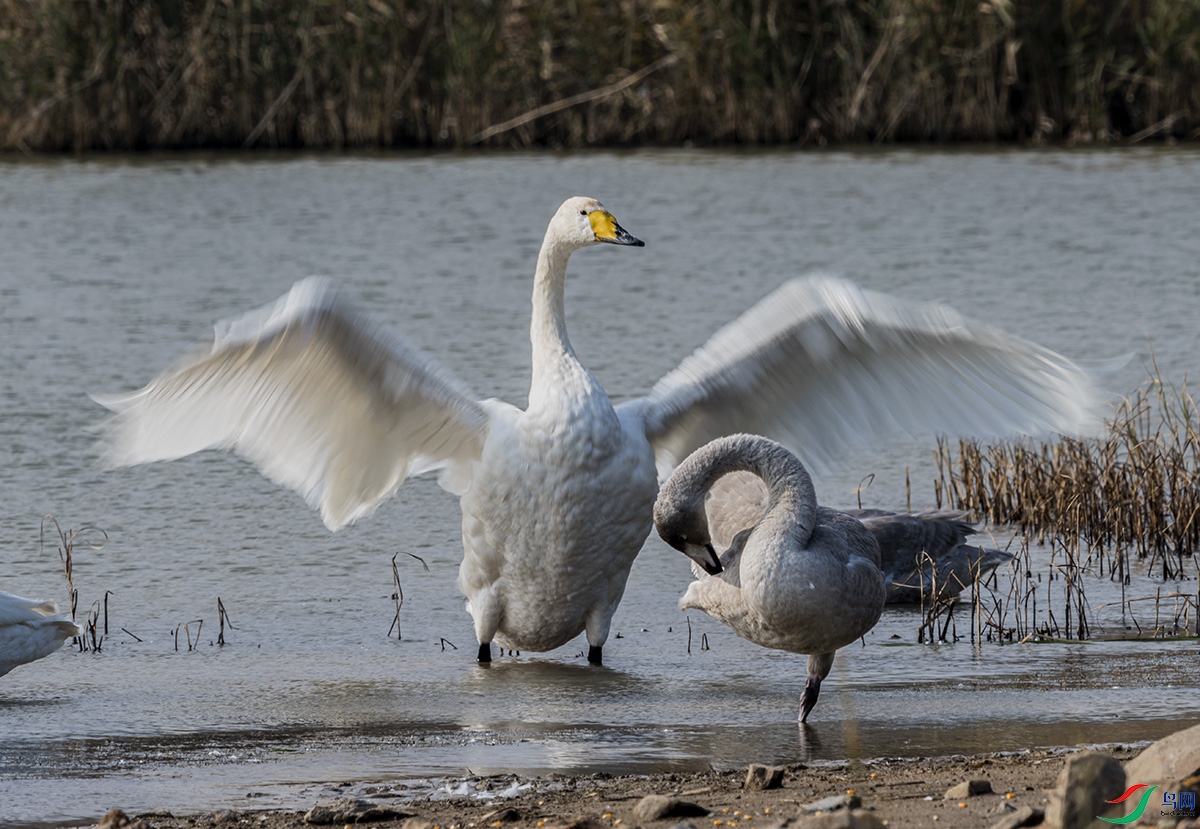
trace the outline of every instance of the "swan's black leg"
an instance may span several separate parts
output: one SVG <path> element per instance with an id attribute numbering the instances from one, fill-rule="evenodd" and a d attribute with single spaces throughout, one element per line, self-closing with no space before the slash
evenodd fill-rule
<path id="1" fill-rule="evenodd" d="M 590 645 L 587 658 L 589 663 L 595 665 L 602 665 L 602 646 L 598 645 Z"/>
<path id="2" fill-rule="evenodd" d="M 811 711 L 815 706 L 818 700 L 821 682 L 821 677 L 817 674 L 809 674 L 807 681 L 800 699 L 800 710 L 799 721 L 802 723 L 806 722 Z"/>
<path id="3" fill-rule="evenodd" d="M 492 661 L 490 643 L 486 642 L 480 644 L 478 654 L 477 661 L 481 663 L 489 663 Z"/>

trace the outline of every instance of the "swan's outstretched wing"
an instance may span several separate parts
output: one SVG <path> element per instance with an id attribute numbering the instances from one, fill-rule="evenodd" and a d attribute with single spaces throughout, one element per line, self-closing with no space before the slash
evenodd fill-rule
<path id="1" fill-rule="evenodd" d="M 398 336 L 356 309 L 326 280 L 314 278 L 297 283 L 279 302 L 217 326 L 213 346 L 190 355 L 135 393 L 96 399 L 117 413 L 100 426 L 106 460 L 114 466 L 177 458 L 207 448 L 233 449 L 257 464 L 266 476 L 299 492 L 333 530 L 368 514 L 383 500 L 391 496 L 408 475 L 442 468 L 442 486 L 460 493 L 467 485 L 471 462 L 478 457 L 488 425 L 484 409 L 454 377 Z"/>
<path id="2" fill-rule="evenodd" d="M 789 281 L 723 329 L 657 383 L 648 396 L 622 405 L 640 409 L 663 476 L 694 449 L 719 436 L 740 431 L 771 436 L 797 453 L 807 464 L 823 467 L 850 448 L 895 431 L 987 435 L 1085 432 L 1099 424 L 1102 398 L 1089 372 L 1061 355 L 987 325 L 965 318 L 949 307 L 903 301 L 828 276 Z"/>

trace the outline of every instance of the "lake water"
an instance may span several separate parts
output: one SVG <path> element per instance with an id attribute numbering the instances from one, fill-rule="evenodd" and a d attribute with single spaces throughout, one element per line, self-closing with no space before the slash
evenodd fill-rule
<path id="1" fill-rule="evenodd" d="M 583 638 L 555 652 L 476 665 L 472 627 L 455 584 L 461 548 L 457 502 L 427 479 L 411 481 L 371 519 L 331 535 L 314 512 L 236 458 L 211 452 L 169 464 L 102 472 L 87 428 L 104 414 L 86 395 L 137 388 L 210 331 L 212 322 L 270 302 L 307 274 L 333 275 L 478 392 L 524 404 L 529 378 L 528 314 L 532 267 L 547 219 L 566 195 L 596 195 L 647 248 L 581 251 L 568 272 L 568 321 L 576 350 L 617 400 L 641 394 L 720 325 L 791 276 L 826 270 L 910 299 L 937 300 L 1079 359 L 1138 355 L 1109 379 L 1118 393 L 1143 383 L 1151 349 L 1165 378 L 1182 381 L 1200 352 L 1200 153 L 1180 148 L 1115 151 L 732 153 L 689 151 L 564 155 L 327 157 L 203 156 L 0 162 L 0 589 L 67 602 L 55 544 L 38 547 L 41 516 L 52 513 L 65 527 L 101 526 L 109 539 L 103 550 L 76 549 L 74 576 L 82 613 L 107 594 L 109 632 L 99 653 L 62 652 L 0 678 L 0 825 L 96 821 L 107 809 L 193 811 L 282 805 L 304 809 L 339 781 L 427 780 L 493 772 L 632 772 L 1152 740 L 1200 719 L 1200 651 L 1195 640 L 917 645 L 918 612 L 891 608 L 862 644 L 842 650 L 807 730 L 795 724 L 804 658 L 748 646 L 706 616 L 674 608 L 690 577 L 686 559 L 652 538 L 636 563 L 600 669 L 585 665 Z M 818 481 L 823 503 L 855 507 L 857 482 L 873 472 L 863 505 L 903 509 L 908 468 L 915 509 L 934 503 L 928 437 L 862 453 Z M 1181 584 L 1136 577 L 1127 596 L 1197 588 L 1194 562 Z M 424 558 L 396 558 L 404 593 L 400 640 L 393 634 L 392 557 L 399 550 Z M 1093 607 L 1121 597 L 1117 586 L 1097 577 L 1086 584 Z M 1113 607 L 1092 618 L 1111 637 L 1129 622 Z M 235 626 L 217 646 L 218 596 Z M 965 636 L 970 608 L 960 608 L 956 628 Z"/>

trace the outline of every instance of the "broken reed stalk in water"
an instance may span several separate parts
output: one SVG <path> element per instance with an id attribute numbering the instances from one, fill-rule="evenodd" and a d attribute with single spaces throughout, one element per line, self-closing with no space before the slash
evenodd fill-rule
<path id="1" fill-rule="evenodd" d="M 391 567 L 393 579 L 393 592 L 392 597 L 395 603 L 395 613 L 387 635 L 389 638 L 393 628 L 396 632 L 398 640 L 402 640 L 400 625 L 400 612 L 404 599 L 396 561 L 401 552 L 420 562 L 425 572 L 430 572 L 430 568 L 424 559 L 415 554 L 399 551 L 391 557 Z"/>
<path id="2" fill-rule="evenodd" d="M 178 634 L 181 627 L 185 634 L 187 647 L 187 651 L 191 651 L 198 648 L 203 623 L 202 619 L 189 622 L 179 623 L 176 627 L 174 633 L 174 643 L 175 651 L 178 652 Z M 197 629 L 194 643 L 190 633 L 190 624 L 197 624 Z"/>
<path id="3" fill-rule="evenodd" d="M 63 530 L 56 518 L 51 513 L 42 516 L 39 534 L 39 549 L 44 548 L 48 521 L 52 523 L 58 538 L 58 552 L 68 586 L 68 593 L 70 600 L 70 614 L 72 622 L 77 622 L 78 592 L 73 585 L 75 544 L 82 541 L 90 550 L 101 550 L 108 542 L 107 534 L 102 528 L 86 525 L 77 530 Z M 89 618 L 91 625 L 91 642 L 88 641 L 88 622 L 83 625 L 84 635 L 74 637 L 73 641 L 80 651 L 98 650 L 103 637 L 97 637 L 95 625 L 99 615 L 98 604 L 94 603 L 92 614 Z M 104 636 L 108 633 L 107 597 L 111 590 L 104 593 Z"/>
<path id="4" fill-rule="evenodd" d="M 219 628 L 219 633 L 217 643 L 220 647 L 225 645 L 224 631 L 227 623 L 231 630 L 236 630 L 230 619 L 220 596 L 218 596 L 217 601 Z"/>

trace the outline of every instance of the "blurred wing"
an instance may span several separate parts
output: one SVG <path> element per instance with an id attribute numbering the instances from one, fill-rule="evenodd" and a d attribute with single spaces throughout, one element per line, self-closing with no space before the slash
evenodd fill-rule
<path id="1" fill-rule="evenodd" d="M 381 501 L 391 496 L 407 476 L 442 468 L 442 485 L 455 492 L 464 490 L 486 434 L 487 418 L 482 407 L 456 379 L 393 332 L 359 312 L 325 279 L 309 279 L 299 283 L 277 303 L 218 325 L 211 349 L 195 352 L 135 393 L 95 399 L 117 413 L 100 426 L 106 461 L 115 467 L 177 458 L 208 448 L 232 449 L 255 463 L 266 476 L 299 492 L 333 530 L 370 514 Z"/>
<path id="2" fill-rule="evenodd" d="M 892 432 L 936 432 L 981 436 L 1006 434 L 1083 433 L 1099 424 L 1102 397 L 1089 371 L 1048 349 L 966 318 L 946 306 L 905 302 L 834 278 L 815 277 L 788 282 L 725 327 L 656 384 L 648 396 L 623 405 L 640 408 L 663 476 L 694 449 L 717 437 L 736 432 L 758 433 L 778 440 L 812 466 L 827 468 L 832 459 Z"/>

